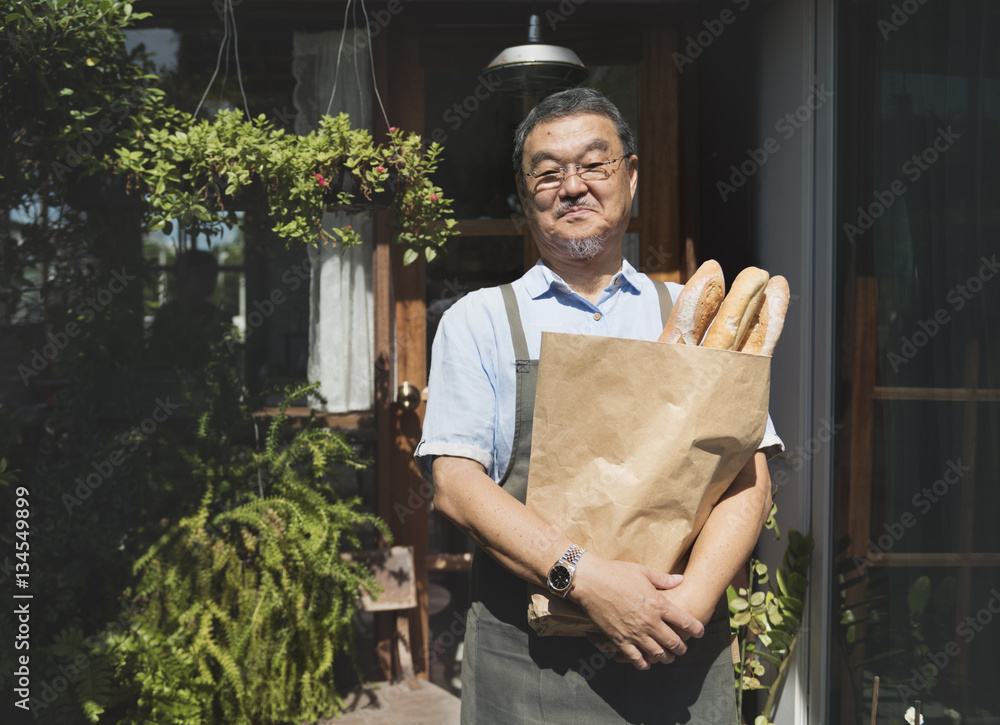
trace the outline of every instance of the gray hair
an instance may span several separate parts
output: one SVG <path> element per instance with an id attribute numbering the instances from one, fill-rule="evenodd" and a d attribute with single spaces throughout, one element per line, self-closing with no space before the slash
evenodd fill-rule
<path id="1" fill-rule="evenodd" d="M 525 140 L 532 130 L 539 124 L 562 118 L 587 114 L 594 114 L 606 117 L 614 124 L 625 155 L 630 156 L 636 153 L 636 145 L 633 133 L 620 111 L 608 98 L 598 91 L 585 88 L 574 88 L 548 96 L 532 109 L 519 125 L 514 136 L 513 168 L 516 176 L 521 173 Z"/>

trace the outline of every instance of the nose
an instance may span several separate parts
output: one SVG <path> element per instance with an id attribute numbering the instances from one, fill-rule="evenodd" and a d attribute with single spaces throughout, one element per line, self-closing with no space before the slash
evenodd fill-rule
<path id="1" fill-rule="evenodd" d="M 588 192 L 588 187 L 578 175 L 579 169 L 574 168 L 567 171 L 567 175 L 564 179 L 560 188 L 560 195 L 566 197 L 576 197 Z"/>

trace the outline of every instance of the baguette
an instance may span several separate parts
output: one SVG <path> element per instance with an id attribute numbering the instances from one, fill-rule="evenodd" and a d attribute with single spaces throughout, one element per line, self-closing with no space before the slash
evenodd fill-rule
<path id="1" fill-rule="evenodd" d="M 769 279 L 768 272 L 755 267 L 748 267 L 741 272 L 734 281 L 702 343 L 703 346 L 721 349 L 738 350 L 746 336 L 752 322 L 757 315 L 764 297 L 764 291 Z"/>
<path id="2" fill-rule="evenodd" d="M 784 277 L 779 275 L 771 278 L 765 288 L 763 301 L 757 316 L 752 323 L 746 338 L 738 350 L 742 352 L 771 356 L 781 334 L 789 301 L 789 289 L 787 281 Z"/>
<path id="3" fill-rule="evenodd" d="M 715 260 L 706 260 L 690 278 L 677 298 L 659 341 L 681 344 L 698 345 L 719 309 L 725 294 L 725 284 L 722 269 Z"/>

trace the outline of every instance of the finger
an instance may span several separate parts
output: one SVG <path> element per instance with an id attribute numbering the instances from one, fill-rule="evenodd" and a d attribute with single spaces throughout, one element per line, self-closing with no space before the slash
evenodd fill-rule
<path id="1" fill-rule="evenodd" d="M 638 670 L 648 670 L 650 666 L 646 659 L 638 648 L 630 644 L 623 644 L 620 651 L 625 660 L 631 664 Z"/>
<path id="2" fill-rule="evenodd" d="M 673 653 L 664 649 L 659 650 L 646 655 L 647 662 L 667 664 L 674 661 L 676 657 Z"/>
<path id="3" fill-rule="evenodd" d="M 672 630 L 680 631 L 692 637 L 701 638 L 704 634 L 704 624 L 696 618 L 680 609 L 675 607 L 670 607 L 663 617 L 664 620 Z"/>
<path id="4" fill-rule="evenodd" d="M 683 580 L 683 576 L 678 574 L 667 574 L 650 569 L 646 572 L 651 582 L 657 589 L 664 590 L 669 590 L 679 585 Z"/>
<path id="5" fill-rule="evenodd" d="M 665 623 L 661 623 L 662 626 L 655 629 L 650 639 L 643 643 L 643 650 L 651 655 L 663 651 L 667 651 L 678 656 L 685 654 L 687 651 L 687 646 L 684 640 L 669 626 Z"/>

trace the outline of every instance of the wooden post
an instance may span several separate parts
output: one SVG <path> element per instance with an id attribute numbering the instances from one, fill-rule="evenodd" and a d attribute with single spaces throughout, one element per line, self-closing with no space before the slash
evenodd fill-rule
<path id="1" fill-rule="evenodd" d="M 679 121 L 679 77 L 670 54 L 677 49 L 678 38 L 676 26 L 658 25 L 645 30 L 642 35 L 643 51 L 642 73 L 640 79 L 640 97 L 641 101 L 639 139 L 640 152 L 639 175 L 639 215 L 642 221 L 639 249 L 640 270 L 659 280 L 680 282 L 683 247 L 681 224 Z"/>
<path id="2" fill-rule="evenodd" d="M 402 266 L 402 248 L 390 243 L 390 231 L 383 213 L 378 220 L 375 265 L 376 354 L 380 364 L 376 386 L 378 513 L 390 526 L 396 544 L 413 547 L 417 606 L 409 615 L 410 647 L 418 677 L 426 679 L 429 671 L 428 630 L 427 541 L 428 491 L 413 461 L 413 453 L 421 436 L 423 405 L 406 411 L 395 403 L 396 390 L 404 381 L 422 391 L 427 382 L 425 271 L 422 259 L 407 267 Z M 391 125 L 418 132 L 423 131 L 423 77 L 418 58 L 418 36 L 394 25 L 375 40 L 376 82 Z M 379 663 L 386 675 L 385 665 L 392 657 L 391 641 L 396 623 L 379 619 L 377 630 Z M 377 101 L 374 106 L 376 137 L 383 137 L 388 128 Z"/>

